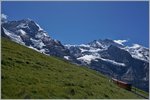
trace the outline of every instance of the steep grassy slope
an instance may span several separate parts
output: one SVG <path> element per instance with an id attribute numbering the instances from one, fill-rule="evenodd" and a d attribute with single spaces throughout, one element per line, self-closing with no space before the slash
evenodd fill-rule
<path id="1" fill-rule="evenodd" d="M 69 63 L 69 62 L 57 59 L 57 58 L 52 57 L 41 54 L 31 49 L 25 47 L 6 39 L 2 38 L 2 59 L 1 63 L 2 63 L 1 69 L 2 77 L 1 75 L 2 81 L 2 98 L 141 98 L 134 94 L 118 87 L 112 83 L 104 76 L 96 72 L 81 66 L 80 67 Z"/>

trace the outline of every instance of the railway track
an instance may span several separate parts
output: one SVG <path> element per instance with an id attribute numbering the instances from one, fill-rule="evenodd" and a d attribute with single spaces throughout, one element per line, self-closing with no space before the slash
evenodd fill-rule
<path id="1" fill-rule="evenodd" d="M 132 90 L 131 91 L 131 92 L 139 96 L 140 96 L 145 99 L 149 99 L 149 97 L 144 96 Z"/>

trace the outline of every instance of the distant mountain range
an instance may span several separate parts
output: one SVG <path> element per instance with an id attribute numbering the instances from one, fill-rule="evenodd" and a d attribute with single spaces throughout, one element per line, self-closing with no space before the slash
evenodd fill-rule
<path id="1" fill-rule="evenodd" d="M 24 20 L 14 21 L 8 21 L 2 22 L 1 29 L 1 35 L 4 37 L 11 39 L 11 40 L 40 52 L 47 55 L 57 56 L 58 57 L 63 58 L 73 63 L 79 64 L 81 65 L 85 65 L 90 68 L 98 71 L 106 75 L 125 81 L 130 82 L 135 86 L 146 91 L 150 90 L 149 89 L 149 49 L 140 45 L 136 44 L 130 47 L 122 44 L 120 44 L 113 40 L 109 39 L 101 40 L 102 39 L 96 40 L 95 40 L 86 44 L 76 45 L 64 45 L 59 41 L 51 38 L 46 31 L 43 30 L 37 23 L 30 19 L 22 19 Z"/>

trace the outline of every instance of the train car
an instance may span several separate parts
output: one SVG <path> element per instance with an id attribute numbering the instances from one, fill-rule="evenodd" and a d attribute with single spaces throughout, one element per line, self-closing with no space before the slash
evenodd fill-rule
<path id="1" fill-rule="evenodd" d="M 132 84 L 125 82 L 112 78 L 113 83 L 117 84 L 118 86 L 125 89 L 129 91 L 131 91 L 132 85 Z"/>

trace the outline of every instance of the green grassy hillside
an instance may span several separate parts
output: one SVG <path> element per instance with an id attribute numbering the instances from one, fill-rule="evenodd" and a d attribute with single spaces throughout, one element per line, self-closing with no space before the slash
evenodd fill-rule
<path id="1" fill-rule="evenodd" d="M 92 70 L 79 66 L 71 64 L 69 62 L 58 59 L 57 58 L 44 55 L 33 50 L 25 47 L 6 39 L 2 38 L 2 62 L 1 60 L 2 65 L 1 68 L 2 68 L 1 72 L 2 76 L 1 75 L 2 83 L 2 98 L 54 98 L 107 98 L 141 98 L 136 95 L 126 90 L 120 88 L 114 84 L 110 82 L 109 83 L 109 79 L 102 75 Z"/>

